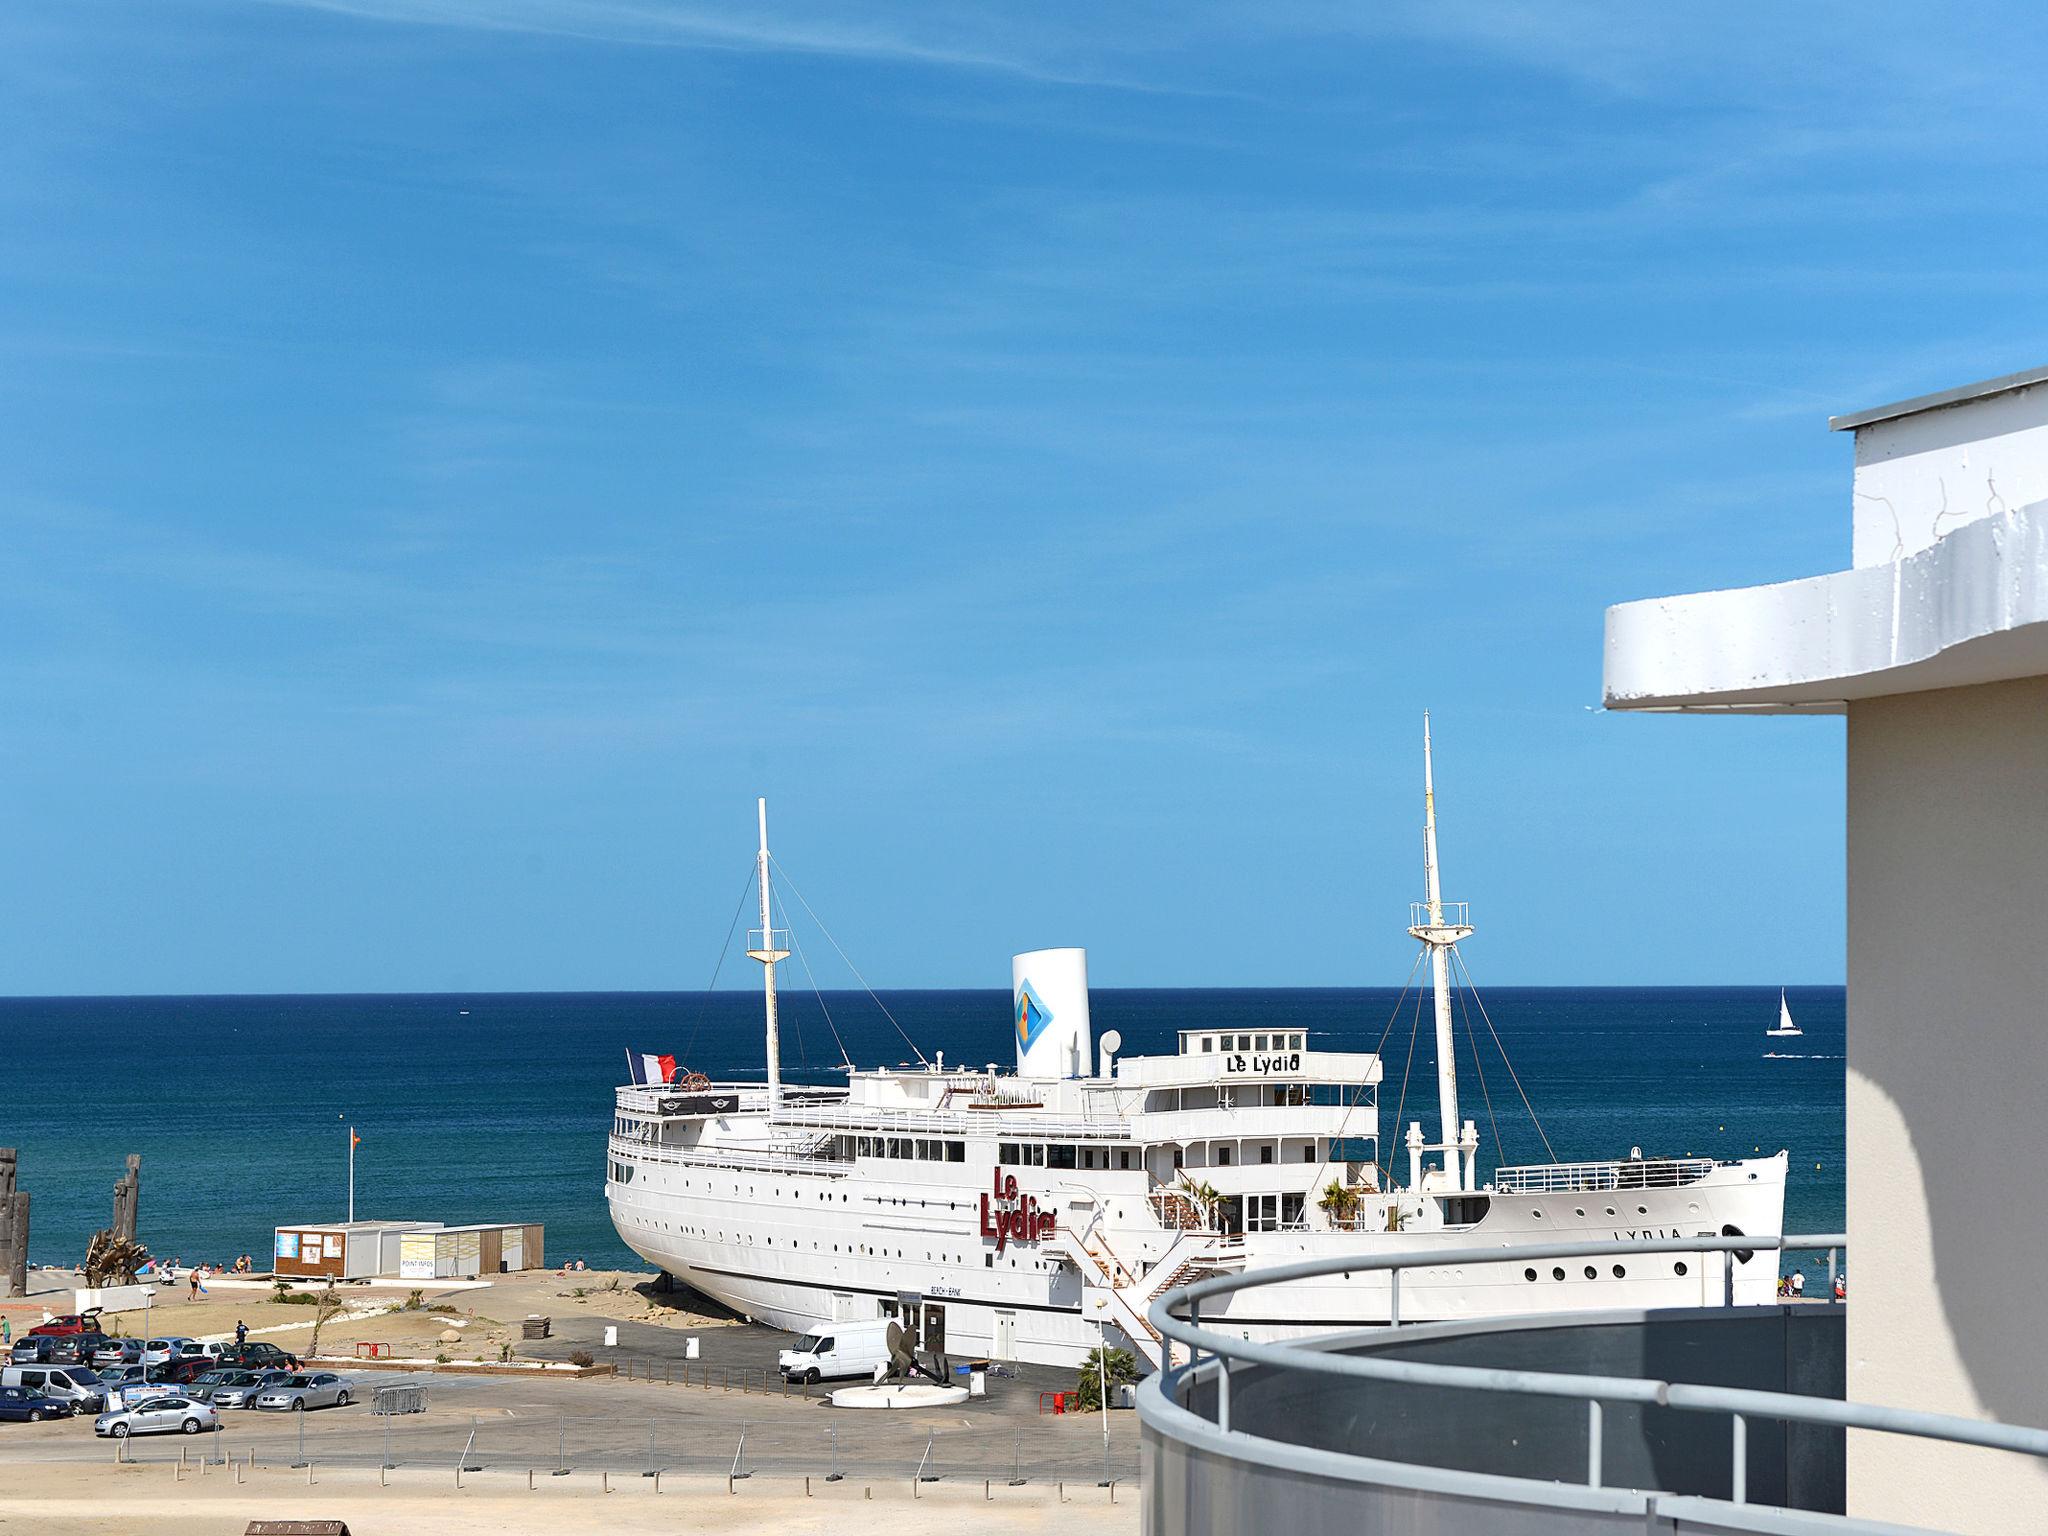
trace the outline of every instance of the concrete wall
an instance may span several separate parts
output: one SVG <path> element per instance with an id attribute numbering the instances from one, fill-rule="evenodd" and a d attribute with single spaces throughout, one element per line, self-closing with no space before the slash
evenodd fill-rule
<path id="1" fill-rule="evenodd" d="M 2048 384 L 2036 386 L 1862 427 L 1856 433 L 1853 514 L 1853 564 L 1860 567 L 1888 563 L 1896 552 L 1911 555 L 1965 523 L 2048 499 Z"/>
<path id="2" fill-rule="evenodd" d="M 1848 1227 L 1851 1240 L 1848 1389 L 1850 1398 L 2048 1426 L 2048 1158 L 2048 770 L 2048 677 L 1851 703 L 1848 730 Z M 2023 1458 L 1855 1432 L 1848 1443 L 1849 1513 L 1975 1533 L 2039 1532 L 2048 1518 L 2048 1472 Z"/>

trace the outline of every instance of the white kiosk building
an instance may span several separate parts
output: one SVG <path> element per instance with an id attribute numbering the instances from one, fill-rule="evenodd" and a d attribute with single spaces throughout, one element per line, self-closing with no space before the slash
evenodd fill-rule
<path id="1" fill-rule="evenodd" d="M 1854 1262 L 1846 1379 L 1852 1401 L 2048 1425 L 2048 1197 L 2028 1181 L 2048 1138 L 2040 1094 L 2048 1078 L 2048 368 L 1835 418 L 1832 427 L 1855 433 L 1852 568 L 1790 583 L 1624 603 L 1607 614 L 1605 701 L 1614 710 L 1847 714 L 1848 1217 Z M 1848 1514 L 1979 1533 L 2042 1530 L 2048 1473 L 2029 1458 L 1853 1429 L 1848 1436 Z"/>

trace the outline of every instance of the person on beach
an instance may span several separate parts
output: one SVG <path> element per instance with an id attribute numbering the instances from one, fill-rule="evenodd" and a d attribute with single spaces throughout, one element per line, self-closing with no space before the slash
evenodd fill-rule
<path id="1" fill-rule="evenodd" d="M 238 1319 L 234 1331 L 235 1342 L 238 1348 L 246 1344 L 247 1330 L 245 1321 Z"/>
<path id="2" fill-rule="evenodd" d="M 1792 1277 L 1792 1293 L 1795 1299 L 1803 1297 L 1805 1286 L 1803 1271 L 1795 1270 Z"/>
<path id="3" fill-rule="evenodd" d="M 189 1273 L 188 1277 L 189 1283 L 189 1299 L 195 1301 L 199 1298 L 200 1287 L 199 1269 L 195 1266 Z"/>

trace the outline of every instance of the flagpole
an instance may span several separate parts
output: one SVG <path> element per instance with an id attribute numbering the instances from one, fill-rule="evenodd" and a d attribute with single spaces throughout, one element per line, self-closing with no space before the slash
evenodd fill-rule
<path id="1" fill-rule="evenodd" d="M 348 1128 L 349 1145 L 348 1150 L 348 1221 L 353 1224 L 355 1217 L 355 1157 L 356 1135 L 352 1123 Z"/>

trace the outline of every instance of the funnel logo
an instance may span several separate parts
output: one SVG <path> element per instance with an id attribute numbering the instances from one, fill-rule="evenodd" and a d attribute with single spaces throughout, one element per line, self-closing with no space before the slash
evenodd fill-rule
<path id="1" fill-rule="evenodd" d="M 1019 1050 L 1028 1050 L 1052 1022 L 1053 1016 L 1033 989 L 1029 981 L 1025 980 L 1019 987 L 1016 998 L 1016 1027 Z"/>

